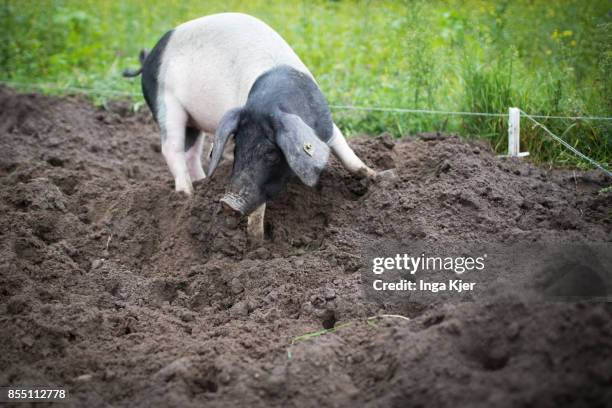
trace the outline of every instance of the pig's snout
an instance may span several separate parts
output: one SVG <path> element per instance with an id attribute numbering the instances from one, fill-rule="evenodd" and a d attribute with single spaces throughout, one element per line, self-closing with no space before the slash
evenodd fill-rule
<path id="1" fill-rule="evenodd" d="M 226 193 L 221 199 L 220 201 L 223 207 L 223 210 L 226 215 L 244 215 L 246 211 L 247 207 L 246 202 L 238 195 L 231 193 Z"/>

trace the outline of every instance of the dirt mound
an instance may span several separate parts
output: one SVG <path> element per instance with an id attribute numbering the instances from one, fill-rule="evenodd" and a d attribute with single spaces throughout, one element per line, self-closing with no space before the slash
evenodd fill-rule
<path id="1" fill-rule="evenodd" d="M 293 182 L 267 209 L 265 245 L 253 249 L 247 244 L 244 225 L 227 226 L 217 203 L 228 182 L 231 163 L 223 163 L 215 177 L 196 184 L 194 197 L 188 199 L 173 192 L 172 180 L 159 151 L 158 131 L 147 112 L 131 112 L 128 104 L 114 103 L 102 110 L 77 97 L 58 98 L 0 90 L 0 385 L 54 385 L 68 388 L 72 406 L 343 406 L 363 405 L 376 406 L 557 406 L 566 404 L 604 406 L 611 396 L 612 308 L 606 303 L 494 301 L 483 302 L 381 303 L 366 297 L 362 287 L 363 254 L 375 242 L 390 241 L 408 244 L 417 241 L 440 247 L 459 247 L 466 242 L 524 243 L 589 242 L 610 243 L 612 194 L 601 190 L 611 182 L 598 172 L 552 171 L 520 161 L 496 158 L 487 143 L 463 141 L 452 135 L 428 134 L 396 141 L 387 135 L 351 139 L 356 152 L 377 170 L 396 169 L 375 181 L 356 180 L 333 160 L 314 190 Z M 334 333 L 291 343 L 298 335 L 338 326 Z M 379 314 L 402 314 L 410 320 L 396 318 L 366 319 Z"/>

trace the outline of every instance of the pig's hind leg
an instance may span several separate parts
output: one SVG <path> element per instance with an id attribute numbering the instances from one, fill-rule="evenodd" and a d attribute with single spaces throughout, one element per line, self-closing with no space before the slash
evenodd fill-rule
<path id="1" fill-rule="evenodd" d="M 193 127 L 187 127 L 185 138 L 185 152 L 188 171 L 192 182 L 206 178 L 206 175 L 203 169 L 202 160 L 202 156 L 204 145 L 204 133 L 198 129 Z"/>
<path id="2" fill-rule="evenodd" d="M 354 152 L 348 144 L 338 127 L 334 123 L 333 128 L 333 136 L 327 143 L 333 153 L 341 162 L 348 171 L 360 177 L 373 177 L 377 174 L 363 162 Z"/>
<path id="3" fill-rule="evenodd" d="M 169 168 L 175 179 L 175 188 L 177 192 L 183 192 L 190 196 L 193 190 L 192 183 L 186 160 L 185 147 L 187 114 L 178 101 L 171 97 L 165 97 L 165 111 L 163 117 L 160 117 L 159 123 L 161 128 L 162 146 L 161 150 Z"/>

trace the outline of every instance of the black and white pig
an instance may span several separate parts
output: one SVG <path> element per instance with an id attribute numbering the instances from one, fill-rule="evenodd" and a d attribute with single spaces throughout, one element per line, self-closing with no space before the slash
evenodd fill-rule
<path id="1" fill-rule="evenodd" d="M 201 165 L 205 134 L 215 134 L 208 175 L 212 175 L 220 160 L 225 146 L 232 134 L 235 138 L 234 161 L 230 189 L 221 201 L 227 210 L 248 216 L 248 233 L 251 239 L 261 240 L 263 236 L 263 219 L 266 201 L 280 191 L 294 173 L 305 185 L 314 186 L 331 150 L 349 171 L 361 176 L 375 176 L 374 172 L 357 157 L 332 119 L 324 97 L 310 72 L 291 48 L 272 28 L 254 17 L 238 13 L 223 13 L 203 17 L 183 24 L 165 34 L 147 56 L 141 54 L 141 68 L 136 71 L 125 71 L 124 76 L 135 76 L 141 73 L 143 94 L 161 130 L 162 153 L 174 177 L 176 191 L 192 194 L 192 182 L 207 177 Z"/>

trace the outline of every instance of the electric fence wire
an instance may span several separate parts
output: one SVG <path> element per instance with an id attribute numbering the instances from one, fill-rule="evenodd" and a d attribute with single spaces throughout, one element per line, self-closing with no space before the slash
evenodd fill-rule
<path id="1" fill-rule="evenodd" d="M 330 105 L 330 108 L 334 109 L 360 111 L 369 111 L 399 113 L 429 114 L 444 115 L 467 116 L 496 117 L 507 117 L 507 114 L 501 113 L 481 112 L 449 111 L 387 107 L 356 106 L 354 105 Z M 608 176 L 612 177 L 612 173 L 601 164 L 593 159 L 580 152 L 564 140 L 552 132 L 545 126 L 535 119 L 556 119 L 579 120 L 600 120 L 605 121 L 612 120 L 612 117 L 590 116 L 566 116 L 532 115 L 528 114 L 522 110 L 519 110 L 522 114 L 533 122 L 537 126 L 543 129 L 551 137 L 579 157 L 587 161 L 604 172 Z M 133 96 L 137 97 L 141 95 L 140 93 L 122 91 L 105 88 L 98 89 L 69 86 L 62 87 L 55 84 L 43 83 L 37 83 L 3 82 L 4 85 L 29 89 L 52 89 L 70 92 L 76 92 L 91 95 L 102 95 Z"/>

